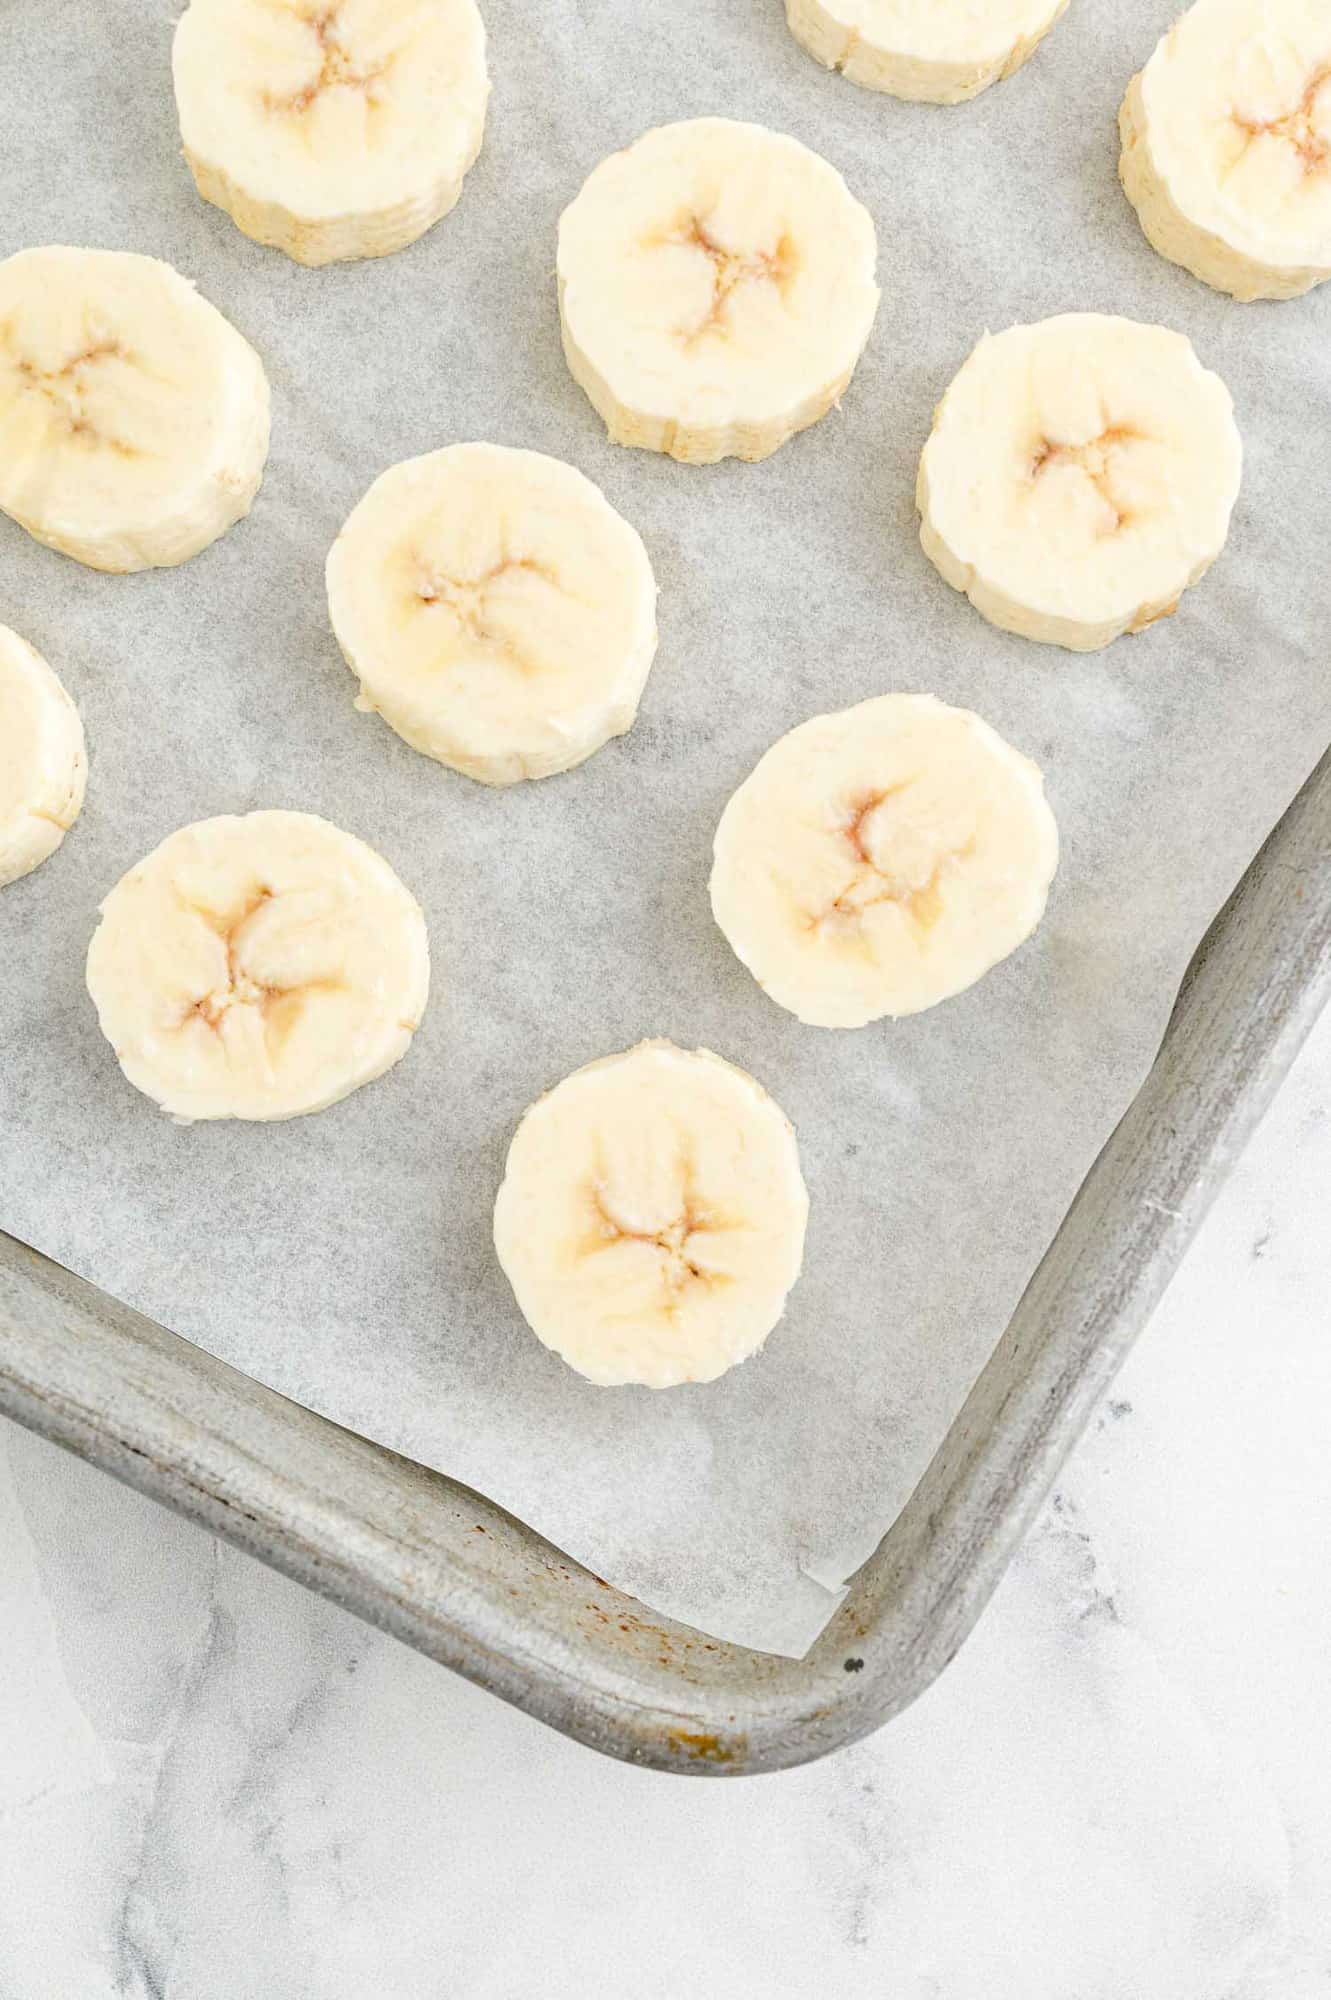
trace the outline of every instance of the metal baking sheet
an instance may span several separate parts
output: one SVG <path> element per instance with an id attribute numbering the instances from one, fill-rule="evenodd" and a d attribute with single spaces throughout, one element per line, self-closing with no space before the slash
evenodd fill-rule
<path id="1" fill-rule="evenodd" d="M 488 0 L 494 96 L 487 146 L 455 213 L 412 250 L 378 264 L 308 273 L 251 244 L 197 199 L 178 154 L 168 77 L 170 15 L 144 0 L 10 0 L 6 20 L 0 252 L 51 239 L 156 251 L 184 269 L 260 348 L 275 387 L 274 455 L 253 517 L 184 569 L 122 580 L 90 576 L 0 523 L 0 615 L 46 651 L 84 708 L 93 762 L 86 814 L 55 860 L 0 898 L 0 1224 L 78 1273 L 316 1411 L 471 1484 L 648 1605 L 758 1648 L 802 1652 L 931 1462 L 1085 1171 L 1147 1071 L 1190 951 L 1331 733 L 1325 638 L 1331 505 L 1312 408 L 1331 392 L 1330 294 L 1246 309 L 1209 293 L 1149 251 L 1114 182 L 1116 101 L 1173 11 L 1168 0 L 1097 9 L 1080 0 L 1022 74 L 959 111 L 901 106 L 823 74 L 788 39 L 777 0 L 682 0 L 666 14 L 629 0 Z M 833 160 L 878 222 L 884 299 L 873 341 L 841 411 L 761 467 L 686 468 L 610 448 L 559 356 L 552 275 L 555 218 L 598 157 L 655 121 L 716 110 L 788 129 Z M 970 704 L 1045 765 L 1066 851 L 1048 920 L 1034 945 L 964 998 L 916 1021 L 839 1038 L 800 1028 L 755 989 L 712 928 L 704 890 L 711 833 L 724 800 L 774 735 L 808 715 L 899 686 Z M 470 435 L 552 451 L 590 474 L 643 533 L 661 581 L 662 649 L 634 732 L 568 778 L 494 795 L 434 767 L 350 707 L 353 687 L 326 627 L 321 559 L 345 512 L 387 462 Z M 813 1203 L 806 1274 L 764 1356 L 713 1388 L 662 1396 L 589 1390 L 526 1334 L 491 1257 L 488 1216 L 510 1129 L 525 1103 L 576 1064 L 655 1032 L 714 1047 L 756 1073 L 797 1122 Z M 1080 306 L 1178 325 L 1234 389 L 1248 462 L 1229 550 L 1168 626 L 1085 660 L 993 633 L 936 576 L 915 545 L 911 484 L 932 406 L 981 330 Z M 382 850 L 424 902 L 437 961 L 436 996 L 410 1055 L 386 1080 L 326 1114 L 281 1128 L 173 1129 L 119 1079 L 82 988 L 82 958 L 99 899 L 124 868 L 184 820 L 269 803 L 323 811 Z"/>
<path id="2" fill-rule="evenodd" d="M 1147 1082 L 1090 1173 L 995 1352 L 905 1508 L 806 1657 L 796 1662 L 718 1642 L 651 1614 L 477 1495 L 319 1419 L 112 1300 L 10 1238 L 0 1236 L 0 1408 L 581 1742 L 625 1760 L 692 1775 L 745 1775 L 795 1766 L 846 1744 L 887 1720 L 927 1687 L 965 1639 L 1062 1461 L 1142 1326 L 1222 1180 L 1331 992 L 1331 757 L 1286 814 L 1202 944 Z"/>

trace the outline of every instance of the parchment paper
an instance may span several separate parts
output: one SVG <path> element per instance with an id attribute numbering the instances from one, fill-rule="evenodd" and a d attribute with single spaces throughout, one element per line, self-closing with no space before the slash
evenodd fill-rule
<path id="1" fill-rule="evenodd" d="M 176 263 L 257 345 L 274 386 L 273 455 L 252 517 L 184 568 L 124 578 L 92 575 L 0 520 L 0 614 L 48 655 L 83 709 L 92 757 L 86 812 L 56 858 L 0 896 L 0 1219 L 7 1228 L 282 1392 L 482 1489 L 648 1604 L 767 1649 L 802 1651 L 923 1470 L 1093 1158 L 1150 1063 L 1189 953 L 1238 874 L 1329 739 L 1331 288 L 1293 304 L 1237 306 L 1154 256 L 1116 185 L 1115 113 L 1124 87 L 1174 13 L 1174 0 L 1078 0 L 1025 71 L 967 108 L 908 107 L 823 73 L 792 43 L 777 0 L 484 0 L 495 89 L 485 150 L 454 213 L 404 255 L 312 273 L 252 244 L 196 196 L 179 152 L 168 70 L 173 11 L 152 0 L 9 0 L 0 7 L 0 253 L 49 240 L 149 251 Z M 693 469 L 611 447 L 560 356 L 553 277 L 556 217 L 596 161 L 656 122 L 718 112 L 785 128 L 832 159 L 878 223 L 884 303 L 844 408 L 762 465 Z M 772 739 L 807 716 L 901 688 L 972 706 L 1044 766 L 1065 849 L 1049 915 L 1035 942 L 964 997 L 915 1020 L 841 1035 L 804 1028 L 766 999 L 712 926 L 705 889 L 712 833 L 725 800 Z M 634 731 L 569 776 L 495 793 L 439 768 L 352 707 L 354 685 L 328 630 L 321 567 L 332 536 L 374 475 L 402 457 L 470 437 L 544 449 L 583 468 L 644 535 L 660 582 L 661 648 Z M 711 1047 L 756 1073 L 796 1122 L 813 1203 L 805 1273 L 765 1353 L 717 1385 L 662 1394 L 585 1386 L 526 1331 L 491 1252 L 490 1213 L 509 1136 L 525 1104 L 577 1065 L 651 1034 Z M 1119 312 L 1184 329 L 1235 394 L 1247 466 L 1228 551 L 1169 623 L 1097 656 L 1073 656 L 991 631 L 919 553 L 911 492 L 932 408 L 981 331 L 1074 308 Z M 381 849 L 425 906 L 436 970 L 432 1004 L 408 1057 L 385 1079 L 324 1114 L 277 1126 L 174 1126 L 122 1080 L 84 990 L 83 957 L 102 894 L 172 828 L 206 815 L 278 804 L 323 813 Z"/>

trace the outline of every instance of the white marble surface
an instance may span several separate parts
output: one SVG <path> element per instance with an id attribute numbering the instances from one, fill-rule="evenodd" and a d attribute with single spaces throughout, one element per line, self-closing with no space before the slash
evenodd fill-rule
<path id="1" fill-rule="evenodd" d="M 618 1768 L 564 1742 L 36 1440 L 0 1426 L 0 2000 L 581 2000 L 607 1983 L 642 2000 L 726 1993 L 767 2000 L 1320 2000 L 1331 1996 L 1331 1454 L 1326 1446 L 1331 1393 L 1331 1018 L 1314 1038 L 978 1632 L 940 1684 L 880 1737 L 808 1771 L 744 1784 L 696 1784 Z"/>

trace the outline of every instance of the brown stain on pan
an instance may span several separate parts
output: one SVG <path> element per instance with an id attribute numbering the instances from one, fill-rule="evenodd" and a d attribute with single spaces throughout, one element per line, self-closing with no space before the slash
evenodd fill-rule
<path id="1" fill-rule="evenodd" d="M 742 1732 L 725 1741 L 713 1733 L 695 1733 L 680 1729 L 666 1731 L 666 1742 L 690 1762 L 724 1767 L 743 1760 L 747 1750 L 747 1736 Z"/>

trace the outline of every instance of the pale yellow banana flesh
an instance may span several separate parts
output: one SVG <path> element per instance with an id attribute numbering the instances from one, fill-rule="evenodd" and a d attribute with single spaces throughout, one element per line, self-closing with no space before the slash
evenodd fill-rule
<path id="1" fill-rule="evenodd" d="M 977 716 L 926 696 L 893 694 L 813 719 L 778 740 L 732 797 L 717 828 L 710 891 L 715 918 L 736 954 L 771 998 L 810 1025 L 843 1029 L 922 1011 L 966 989 L 1024 942 L 1039 924 L 1058 859 L 1057 830 L 1038 769 Z"/>
<path id="2" fill-rule="evenodd" d="M 909 100 L 943 104 L 967 102 L 1023 65 L 1065 10 L 1069 0 L 785 0 L 790 32 L 820 63 L 862 86 Z"/>
<path id="3" fill-rule="evenodd" d="M 808 1205 L 794 1132 L 783 1113 L 751 1076 L 708 1051 L 688 1052 L 659 1040 L 577 1070 L 527 1111 L 512 1142 L 494 1216 L 496 1250 L 527 1321 L 542 1342 L 593 1383 L 661 1388 L 714 1379 L 755 1352 L 776 1323 L 801 1266 Z"/>
<path id="4" fill-rule="evenodd" d="M 0 507 L 38 540 L 98 570 L 123 571 L 179 563 L 200 551 L 248 512 L 260 483 L 269 441 L 269 390 L 260 359 L 241 334 L 178 273 L 159 260 L 128 253 L 48 247 L 23 251 L 0 263 Z"/>
<path id="5" fill-rule="evenodd" d="M 243 233 L 308 265 L 389 254 L 416 240 L 454 205 L 482 143 L 489 90 L 484 28 L 474 0 L 192 0 L 175 33 L 173 71 L 183 147 L 201 195 L 228 213 Z"/>
<path id="6" fill-rule="evenodd" d="M 1242 449 L 1229 392 L 1217 376 L 1203 368 L 1186 337 L 1170 330 L 1109 316 L 1074 313 L 982 339 L 940 402 L 920 464 L 917 496 L 923 546 L 943 576 L 994 624 L 1028 638 L 1077 650 L 1097 650 L 1125 632 L 1139 632 L 1174 610 L 1183 592 L 1201 578 L 1224 546 L 1241 478 Z"/>
<path id="7" fill-rule="evenodd" d="M 569 366 L 618 443 L 656 450 L 690 463 L 763 458 L 828 411 L 843 395 L 867 341 L 877 309 L 876 238 L 871 218 L 830 165 L 796 141 L 761 127 L 722 119 L 700 119 L 656 129 L 599 165 L 560 220 L 558 255 L 559 298 L 564 346 Z"/>
<path id="8" fill-rule="evenodd" d="M 86 785 L 87 761 L 82 723 L 75 704 L 48 663 L 13 630 L 0 625 L 0 887 L 12 882 L 32 871 L 58 848 L 81 810 Z"/>
<path id="9" fill-rule="evenodd" d="M 382 1074 L 403 1056 L 425 1008 L 429 983 L 428 945 L 423 913 L 386 862 L 366 844 L 314 815 L 281 810 L 205 820 L 175 832 L 124 877 L 105 899 L 88 954 L 87 980 L 102 1028 L 130 1082 L 177 1119 L 283 1119 L 322 1109 Z"/>
<path id="10" fill-rule="evenodd" d="M 642 540 L 593 483 L 567 464 L 536 453 L 470 442 L 393 466 L 376 481 L 346 522 L 327 560 L 331 620 L 346 659 L 362 684 L 360 706 L 378 712 L 412 746 L 483 783 L 504 784 L 568 770 L 631 725 L 656 650 L 656 585 Z"/>
<path id="11" fill-rule="evenodd" d="M 1162 39 L 1143 71 L 1132 80 L 1120 112 L 1120 177 L 1152 247 L 1211 286 L 1242 300 L 1291 298 L 1331 278 L 1331 11 L 1324 0 L 1199 0 Z"/>

